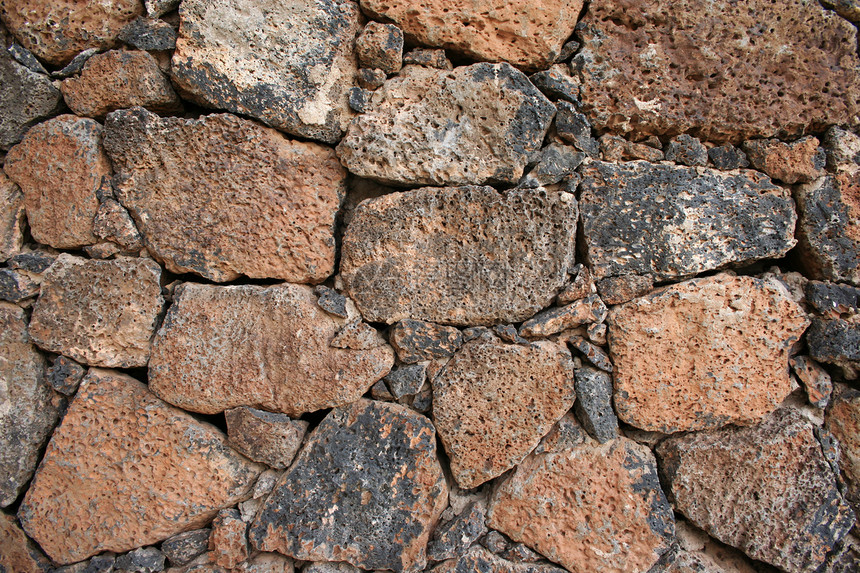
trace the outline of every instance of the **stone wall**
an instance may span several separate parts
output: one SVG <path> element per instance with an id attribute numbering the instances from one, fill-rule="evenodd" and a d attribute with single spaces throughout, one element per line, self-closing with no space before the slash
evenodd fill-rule
<path id="1" fill-rule="evenodd" d="M 0 0 L 0 572 L 347 573 L 370 571 L 457 573 L 846 573 L 860 571 L 860 542 L 853 531 L 860 509 L 860 71 L 856 0 L 545 0 L 529 2 L 470 0 Z"/>

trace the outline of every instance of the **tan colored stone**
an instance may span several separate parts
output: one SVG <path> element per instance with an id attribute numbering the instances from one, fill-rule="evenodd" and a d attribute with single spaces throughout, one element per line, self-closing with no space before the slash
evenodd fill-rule
<path id="1" fill-rule="evenodd" d="M 112 371 L 91 369 L 59 428 L 55 431 L 36 476 L 19 510 L 23 527 L 55 561 L 64 564 L 76 562 L 103 551 L 123 552 L 160 541 L 180 532 L 198 528 L 209 522 L 220 509 L 233 505 L 249 496 L 255 480 L 264 467 L 251 462 L 228 447 L 225 436 L 215 428 L 163 403 L 141 383 L 127 375 Z"/>
<path id="2" fill-rule="evenodd" d="M 194 272 L 217 282 L 233 280 L 244 274 L 252 278 L 274 278 L 297 282 L 321 282 L 334 271 L 335 253 L 334 229 L 336 214 L 344 194 L 346 174 L 331 149 L 314 143 L 292 141 L 271 128 L 226 114 L 212 115 L 196 120 L 161 118 L 141 108 L 110 113 L 106 123 L 105 145 L 117 171 L 119 201 L 130 211 L 150 251 L 174 273 Z"/>
<path id="3" fill-rule="evenodd" d="M 5 0 L 0 3 L 0 18 L 23 46 L 51 65 L 63 66 L 81 51 L 91 48 L 103 49 L 111 47 L 116 43 L 116 38 L 125 26 L 143 13 L 143 3 L 139 0 L 109 0 L 97 2 L 82 2 L 75 0 Z"/>
<path id="4" fill-rule="evenodd" d="M 143 240 L 129 213 L 116 200 L 108 198 L 101 202 L 93 222 L 93 230 L 95 235 L 102 239 L 110 241 L 126 251 L 138 251 L 143 248 Z"/>
<path id="5" fill-rule="evenodd" d="M 356 55 L 362 68 L 380 69 L 387 74 L 395 74 L 402 68 L 403 32 L 397 27 L 390 24 L 382 24 L 371 21 L 364 28 L 356 40 Z"/>
<path id="6" fill-rule="evenodd" d="M 853 25 L 823 7 L 815 0 L 756 0 L 738 3 L 732 0 L 683 0 L 667 4 L 660 0 L 593 0 L 577 31 L 583 45 L 573 62 L 582 83 L 583 109 L 597 130 L 670 136 L 688 132 L 704 140 L 737 142 L 755 137 L 788 137 L 821 130 L 831 124 L 857 124 L 860 110 L 860 60 L 856 52 L 857 34 Z"/>
<path id="7" fill-rule="evenodd" d="M 182 111 L 182 106 L 168 79 L 161 71 L 155 58 L 145 51 L 126 51 L 114 50 L 92 56 L 85 64 L 81 73 L 62 82 L 62 90 L 65 101 L 71 110 L 78 115 L 103 120 L 107 113 L 119 109 L 141 106 L 158 113 L 172 113 Z"/>
<path id="8" fill-rule="evenodd" d="M 764 172 L 770 177 L 781 181 L 787 184 L 804 183 L 817 179 L 825 174 L 826 155 L 823 149 L 819 147 L 819 140 L 811 135 L 792 142 L 786 143 L 773 139 L 760 139 L 747 141 L 743 146 L 749 160 L 754 167 Z"/>
<path id="9" fill-rule="evenodd" d="M 607 314 L 607 309 L 600 297 L 594 294 L 565 306 L 555 307 L 542 312 L 522 324 L 519 330 L 520 337 L 545 337 L 586 324 L 603 322 Z"/>
<path id="10" fill-rule="evenodd" d="M 669 547 L 674 531 L 673 513 L 659 485 L 654 457 L 649 449 L 623 437 L 600 445 L 590 439 L 578 446 L 557 452 L 529 456 L 494 492 L 490 501 L 488 525 L 525 544 L 572 571 L 643 573 L 647 571 Z"/>
<path id="11" fill-rule="evenodd" d="M 458 325 L 489 325 L 522 321 L 549 305 L 566 281 L 567 273 L 573 265 L 577 210 L 574 195 L 544 190 L 512 190 L 502 194 L 490 187 L 428 188 L 392 194 L 361 202 L 344 236 L 340 272 L 347 291 L 368 321 L 393 323 L 406 318 Z"/>
<path id="12" fill-rule="evenodd" d="M 0 570 L 10 573 L 43 573 L 50 570 L 50 563 L 33 542 L 28 539 L 17 523 L 15 518 L 4 513 L 0 513 L 0 557 Z"/>
<path id="13" fill-rule="evenodd" d="M 0 171 L 0 262 L 5 262 L 11 257 L 20 253 L 24 243 L 24 222 L 25 212 L 23 195 L 17 185 L 8 178 L 4 172 Z"/>
<path id="14" fill-rule="evenodd" d="M 507 344 L 488 334 L 464 345 L 448 363 L 444 370 L 433 380 L 433 420 L 451 463 L 452 474 L 461 488 L 472 488 L 500 475 L 517 464 L 538 445 L 541 439 L 574 403 L 573 366 L 569 351 L 563 346 L 547 341 L 541 341 L 529 346 Z"/>
<path id="15" fill-rule="evenodd" d="M 480 545 L 474 545 L 465 552 L 456 558 L 444 561 L 432 569 L 432 573 L 452 573 L 469 572 L 494 573 L 564 573 L 564 570 L 556 566 L 544 563 L 520 563 L 506 560 L 492 553 Z"/>
<path id="16" fill-rule="evenodd" d="M 546 0 L 539 4 L 496 2 L 488 0 L 433 0 L 416 3 L 405 0 L 361 0 L 361 5 L 371 16 L 395 21 L 414 42 L 446 48 L 478 60 L 507 61 L 516 66 L 531 70 L 548 67 L 560 53 L 564 42 L 570 37 L 583 5 L 583 0 Z"/>
<path id="17" fill-rule="evenodd" d="M 111 164 L 101 145 L 103 127 L 95 121 L 70 115 L 63 115 L 31 128 L 22 142 L 9 151 L 4 167 L 6 174 L 19 185 L 24 195 L 28 221 L 32 235 L 36 241 L 57 248 L 73 249 L 98 242 L 92 231 L 92 223 L 98 207 L 97 191 L 110 184 Z"/>
<path id="18" fill-rule="evenodd" d="M 290 284 L 271 286 L 216 286 L 187 283 L 177 289 L 174 302 L 153 342 L 153 352 L 149 367 L 149 380 L 151 389 L 164 400 L 188 410 L 211 414 L 238 406 L 249 406 L 299 417 L 303 413 L 353 402 L 390 371 L 395 354 L 388 344 L 367 350 L 333 348 L 330 343 L 347 320 L 328 314 L 317 305 L 317 299 L 310 287 Z"/>
<path id="19" fill-rule="evenodd" d="M 840 468 L 848 484 L 848 497 L 856 508 L 860 508 L 860 392 L 839 385 L 831 406 L 827 411 L 826 422 L 828 429 L 838 441 L 841 455 L 840 460 Z"/>
<path id="20" fill-rule="evenodd" d="M 247 536 L 247 525 L 241 518 L 238 511 L 234 509 L 226 509 L 220 511 L 212 524 L 212 530 L 210 538 L 210 542 L 214 555 L 215 564 L 226 569 L 234 569 L 241 563 L 247 560 L 250 554 Z"/>
<path id="21" fill-rule="evenodd" d="M 285 469 L 289 466 L 299 449 L 308 427 L 308 422 L 300 420 L 291 420 L 288 416 L 249 408 L 243 407 L 225 411 L 225 415 L 228 431 L 228 439 L 232 447 L 251 459 L 277 469 Z"/>
<path id="22" fill-rule="evenodd" d="M 692 280 L 658 290 L 646 296 L 613 308 L 609 315 L 609 349 L 614 364 L 615 406 L 620 419 L 638 428 L 666 433 L 719 427 L 731 423 L 745 425 L 755 423 L 774 410 L 791 391 L 788 358 L 789 350 L 810 323 L 801 307 L 790 298 L 786 288 L 774 279 L 765 280 L 723 273 L 716 276 Z"/>

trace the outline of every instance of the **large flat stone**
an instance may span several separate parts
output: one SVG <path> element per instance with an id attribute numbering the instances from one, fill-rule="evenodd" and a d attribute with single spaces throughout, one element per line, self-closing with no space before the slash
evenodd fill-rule
<path id="1" fill-rule="evenodd" d="M 816 0 L 755 0 L 741 3 L 730 0 L 684 0 L 667 4 L 658 0 L 633 0 L 621 3 L 610 0 L 592 1 L 578 31 L 583 47 L 574 60 L 582 84 L 581 95 L 584 110 L 598 130 L 643 134 L 669 135 L 690 132 L 705 140 L 737 142 L 754 137 L 786 137 L 819 131 L 831 124 L 858 123 L 860 80 L 856 30 L 850 23 L 822 7 Z"/>
<path id="2" fill-rule="evenodd" d="M 164 400 L 187 410 L 211 414 L 239 406 L 249 406 L 299 417 L 303 413 L 350 403 L 359 398 L 377 381 L 388 373 L 394 361 L 394 351 L 386 344 L 362 351 L 329 346 L 336 334 L 348 321 L 324 312 L 317 304 L 317 298 L 309 286 L 287 284 L 265 287 L 248 285 L 226 287 L 187 283 L 177 289 L 174 302 L 153 342 L 153 351 L 149 366 L 150 388 Z"/>
<path id="3" fill-rule="evenodd" d="M 436 455 L 435 431 L 426 418 L 402 406 L 360 399 L 350 406 L 334 409 L 313 432 L 293 465 L 280 479 L 250 529 L 250 541 L 258 550 L 279 552 L 298 559 L 312 561 L 346 561 L 364 569 L 389 569 L 397 572 L 422 570 L 426 562 L 425 551 L 431 533 L 448 501 L 448 489 Z"/>
<path id="4" fill-rule="evenodd" d="M 193 272 L 216 282 L 227 281 L 246 275 L 252 278 L 273 278 L 297 282 L 320 282 L 334 271 L 335 249 L 334 229 L 336 214 L 345 191 L 346 174 L 331 149 L 318 144 L 290 140 L 274 130 L 228 114 L 210 115 L 197 120 L 163 118 L 139 108 L 111 113 L 106 123 L 105 145 L 117 171 L 117 199 L 131 212 L 151 252 L 174 273 Z"/>
<path id="5" fill-rule="evenodd" d="M 385 182 L 413 185 L 457 185 L 493 182 L 516 183 L 522 175 L 530 154 L 539 150 L 555 113 L 555 107 L 522 73 L 509 65 L 481 63 L 457 68 L 451 71 L 408 65 L 400 74 L 374 93 L 370 110 L 354 119 L 337 149 L 341 162 L 354 174 Z"/>
<path id="6" fill-rule="evenodd" d="M 769 178 L 753 171 L 723 172 L 707 169 L 636 162 L 621 164 L 594 162 L 582 170 L 583 179 L 580 206 L 588 260 L 597 279 L 630 274 L 653 276 L 655 280 L 676 279 L 731 265 L 745 264 L 762 259 L 783 257 L 795 244 L 794 231 L 797 218 L 790 192 L 772 183 Z"/>
<path id="7" fill-rule="evenodd" d="M 789 350 L 810 323 L 800 306 L 792 300 L 785 286 L 775 280 L 720 274 L 670 286 L 611 309 L 609 317 L 609 349 L 614 364 L 615 406 L 620 419 L 638 428 L 666 433 L 715 428 L 731 423 L 745 425 L 755 423 L 774 410 L 791 391 L 788 357 Z"/>
<path id="8" fill-rule="evenodd" d="M 201 527 L 210 521 L 220 509 L 234 505 L 249 496 L 255 480 L 265 467 L 251 462 L 228 447 L 225 436 L 214 427 L 162 402 L 141 383 L 127 375 L 112 371 L 92 369 L 86 377 L 59 428 L 55 431 L 36 476 L 19 510 L 22 525 L 54 561 L 63 564 L 78 562 L 103 551 L 123 552 L 160 541 L 181 532 Z"/>
<path id="9" fill-rule="evenodd" d="M 0 150 L 7 150 L 22 139 L 27 130 L 36 123 L 53 115 L 62 105 L 63 100 L 60 90 L 55 87 L 47 76 L 35 72 L 15 61 L 4 48 L 0 53 L 0 84 L 4 85 L 0 97 Z"/>
<path id="10" fill-rule="evenodd" d="M 249 116 L 289 133 L 334 144 L 344 131 L 351 115 L 348 106 L 348 93 L 355 81 L 357 63 L 352 51 L 355 38 L 360 30 L 361 18 L 358 3 L 348 0 L 290 0 L 274 3 L 264 0 L 184 0 L 180 14 L 180 28 L 171 68 L 172 77 L 177 86 L 186 96 L 203 105 Z"/>
<path id="11" fill-rule="evenodd" d="M 410 318 L 454 325 L 467 325 L 521 322 L 549 304 L 565 284 L 567 272 L 573 267 L 577 212 L 576 202 L 572 194 L 542 190 L 513 190 L 503 194 L 489 187 L 428 188 L 383 196 L 360 203 L 344 236 L 340 272 L 348 291 L 366 320 L 391 323 Z"/>

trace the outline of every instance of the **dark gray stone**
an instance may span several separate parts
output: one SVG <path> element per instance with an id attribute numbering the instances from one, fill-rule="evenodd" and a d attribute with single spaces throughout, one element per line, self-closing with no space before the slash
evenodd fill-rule
<path id="1" fill-rule="evenodd" d="M 529 344 L 529 341 L 519 335 L 519 333 L 514 325 L 510 324 L 503 325 L 497 325 L 493 327 L 493 331 L 504 341 L 516 344 Z"/>
<path id="2" fill-rule="evenodd" d="M 575 384 L 576 400 L 574 404 L 574 410 L 580 422 L 587 432 L 602 444 L 618 436 L 618 421 L 612 407 L 612 394 L 613 390 L 612 379 L 606 372 L 591 367 L 584 367 L 575 370 Z"/>
<path id="3" fill-rule="evenodd" d="M 522 543 L 516 543 L 508 549 L 502 554 L 502 557 L 510 561 L 517 563 L 534 563 L 544 559 L 541 555 L 531 549 Z"/>
<path id="4" fill-rule="evenodd" d="M 494 530 L 490 530 L 480 543 L 491 552 L 495 554 L 500 554 L 507 550 L 510 545 L 510 543 L 504 535 Z"/>
<path id="5" fill-rule="evenodd" d="M 417 394 L 420 390 L 426 378 L 426 372 L 427 368 L 426 364 L 419 363 L 415 364 L 402 365 L 391 371 L 384 379 L 392 395 L 398 399 L 404 396 Z"/>
<path id="6" fill-rule="evenodd" d="M 22 273 L 12 269 L 4 268 L 0 268 L 0 300 L 4 301 L 17 303 L 38 295 L 40 291 L 40 285 L 34 281 L 26 273 Z"/>
<path id="7" fill-rule="evenodd" d="M 91 57 L 100 51 L 96 48 L 90 48 L 81 52 L 72 59 L 66 66 L 59 70 L 51 73 L 51 77 L 54 78 L 63 79 L 79 73 L 89 59 Z"/>
<path id="8" fill-rule="evenodd" d="M 805 285 L 804 292 L 807 301 L 818 314 L 829 316 L 833 314 L 844 314 L 860 310 L 860 288 L 849 285 L 817 281 L 810 281 Z"/>
<path id="9" fill-rule="evenodd" d="M 703 166 L 707 164 L 709 155 L 707 148 L 703 145 L 699 139 L 686 134 L 681 134 L 672 139 L 665 148 L 664 155 L 666 160 L 689 166 Z"/>
<path id="10" fill-rule="evenodd" d="M 591 125 L 585 115 L 578 112 L 572 104 L 563 101 L 557 103 L 556 128 L 558 135 L 563 139 L 571 143 L 578 149 L 593 158 L 598 157 L 600 149 L 597 139 L 592 137 Z"/>
<path id="11" fill-rule="evenodd" d="M 384 380 L 379 380 L 372 386 L 370 392 L 371 396 L 374 400 L 387 401 L 395 401 L 395 398 L 388 388 L 388 387 Z"/>
<path id="12" fill-rule="evenodd" d="M 579 351 L 588 361 L 601 370 L 611 373 L 613 370 L 613 365 L 607 353 L 599 347 L 589 342 L 582 337 L 576 336 L 569 340 L 569 345 Z"/>
<path id="13" fill-rule="evenodd" d="M 117 571 L 127 571 L 135 573 L 158 573 L 164 570 L 165 562 L 165 555 L 158 549 L 154 547 L 142 547 L 117 557 L 114 566 Z"/>
<path id="14" fill-rule="evenodd" d="M 182 566 L 188 564 L 198 556 L 207 551 L 211 529 L 207 528 L 203 528 L 178 534 L 169 538 L 162 543 L 161 550 L 167 558 L 172 566 Z"/>
<path id="15" fill-rule="evenodd" d="M 585 154 L 568 146 L 552 144 L 541 150 L 538 163 L 520 182 L 520 186 L 531 188 L 555 184 L 573 176 L 576 169 L 585 158 Z"/>
<path id="16" fill-rule="evenodd" d="M 708 150 L 708 157 L 717 169 L 726 170 L 731 170 L 749 167 L 749 162 L 745 152 L 731 144 L 725 144 L 725 145 L 714 147 Z"/>
<path id="17" fill-rule="evenodd" d="M 347 302 L 347 298 L 343 295 L 335 290 L 323 285 L 319 285 L 314 288 L 314 292 L 318 297 L 317 303 L 322 309 L 331 314 L 346 319 L 349 315 L 346 306 Z"/>
<path id="18" fill-rule="evenodd" d="M 850 131 L 841 128 L 837 126 L 833 126 L 826 133 L 822 142 L 825 150 L 827 167 L 833 171 L 839 171 L 844 169 L 853 170 L 856 165 L 860 165 L 860 136 Z"/>
<path id="19" fill-rule="evenodd" d="M 411 64 L 445 70 L 449 70 L 453 69 L 452 64 L 446 55 L 443 49 L 416 48 L 404 54 L 403 61 L 403 65 Z"/>
<path id="20" fill-rule="evenodd" d="M 62 94 L 51 82 L 47 76 L 34 72 L 16 61 L 8 51 L 0 50 L 0 85 L 4 86 L 0 92 L 0 150 L 5 151 L 20 141 L 31 126 L 57 113 L 63 106 Z"/>
<path id="21" fill-rule="evenodd" d="M 519 563 L 505 559 L 492 553 L 480 545 L 473 545 L 470 549 L 456 560 L 447 561 L 439 565 L 431 571 L 435 573 L 566 573 L 566 570 L 548 563 Z"/>
<path id="22" fill-rule="evenodd" d="M 107 553 L 93 557 L 90 559 L 86 567 L 83 571 L 83 573 L 111 573 L 114 571 L 116 559 L 116 555 L 112 553 Z"/>
<path id="23" fill-rule="evenodd" d="M 554 65 L 547 70 L 539 71 L 529 77 L 530 81 L 548 97 L 552 100 L 563 100 L 580 106 L 579 91 L 579 86 L 571 76 L 566 72 L 566 66 Z"/>
<path id="24" fill-rule="evenodd" d="M 54 390 L 67 396 L 71 396 L 76 392 L 79 385 L 86 373 L 86 369 L 76 362 L 64 356 L 60 355 L 55 358 L 52 365 L 47 372 L 47 378 L 49 383 Z"/>
<path id="25" fill-rule="evenodd" d="M 837 319 L 827 320 L 829 319 L 814 318 L 810 327 L 807 331 L 807 342 L 809 349 L 809 353 L 816 361 L 854 368 L 860 368 L 860 323 Z"/>
<path id="26" fill-rule="evenodd" d="M 602 279 L 597 283 L 596 287 L 603 301 L 608 305 L 614 305 L 624 303 L 646 294 L 654 288 L 654 280 L 652 276 L 648 275 L 624 274 L 619 276 L 609 277 Z"/>
<path id="27" fill-rule="evenodd" d="M 11 44 L 8 48 L 8 51 L 17 62 L 34 72 L 39 74 L 48 75 L 47 71 L 33 54 L 28 50 L 16 42 Z"/>
<path id="28" fill-rule="evenodd" d="M 383 70 L 376 68 L 361 68 L 358 72 L 357 80 L 360 87 L 369 90 L 375 90 L 383 85 L 387 76 Z"/>
<path id="29" fill-rule="evenodd" d="M 441 561 L 458 557 L 464 553 L 476 540 L 488 531 L 485 524 L 486 516 L 486 509 L 473 501 L 455 518 L 443 524 L 436 529 L 428 546 L 428 558 L 433 561 Z"/>
<path id="30" fill-rule="evenodd" d="M 400 361 L 409 364 L 425 360 L 451 357 L 463 344 L 462 333 L 456 328 L 418 320 L 407 319 L 399 322 L 392 329 L 390 335 L 390 341 L 395 350 Z"/>
<path id="31" fill-rule="evenodd" d="M 47 270 L 54 262 L 57 257 L 56 252 L 49 252 L 41 250 L 34 250 L 29 252 L 16 255 L 9 259 L 7 264 L 10 269 L 26 271 L 32 273 L 40 274 Z"/>
<path id="32" fill-rule="evenodd" d="M 349 105 L 351 109 L 359 113 L 366 113 L 370 108 L 370 99 L 373 93 L 368 90 L 358 87 L 352 87 L 349 93 Z"/>
<path id="33" fill-rule="evenodd" d="M 155 51 L 172 50 L 176 48 L 177 31 L 169 24 L 161 20 L 143 17 L 139 17 L 123 29 L 119 36 L 119 40 L 130 46 L 147 51 Z"/>
<path id="34" fill-rule="evenodd" d="M 562 47 L 557 58 L 556 57 L 556 62 L 563 62 L 569 60 L 576 52 L 580 48 L 580 43 L 574 40 L 572 40 L 565 43 Z"/>
<path id="35" fill-rule="evenodd" d="M 432 388 L 426 387 L 413 397 L 411 407 L 418 412 L 426 414 L 432 409 Z"/>

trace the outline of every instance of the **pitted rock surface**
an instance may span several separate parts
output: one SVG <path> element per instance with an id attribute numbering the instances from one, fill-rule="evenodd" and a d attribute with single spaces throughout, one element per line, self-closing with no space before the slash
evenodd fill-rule
<path id="1" fill-rule="evenodd" d="M 0 538 L 4 541 L 0 546 L 0 570 L 11 573 L 44 573 L 51 570 L 51 564 L 31 540 L 27 538 L 24 532 L 18 525 L 14 517 L 0 512 Z"/>
<path id="2" fill-rule="evenodd" d="M 806 183 L 825 175 L 826 156 L 824 150 L 819 147 L 819 141 L 816 137 L 807 136 L 795 141 L 787 143 L 772 139 L 758 139 L 745 142 L 744 147 L 749 160 L 755 168 L 761 170 L 771 177 L 787 184 Z"/>
<path id="3" fill-rule="evenodd" d="M 855 370 L 860 368 L 860 320 L 825 319 L 814 318 L 807 334 L 807 340 L 810 355 L 818 361 L 836 365 Z"/>
<path id="4" fill-rule="evenodd" d="M 19 187 L 6 176 L 4 172 L 0 171 L 0 262 L 5 262 L 10 258 L 20 253 L 24 243 L 24 224 L 25 216 L 24 199 Z"/>
<path id="5" fill-rule="evenodd" d="M 674 533 L 674 516 L 658 481 L 656 464 L 653 455 L 647 448 L 623 437 L 600 445 L 590 439 L 578 446 L 556 452 L 529 456 L 494 492 L 490 502 L 488 525 L 525 544 L 572 571 L 645 573 L 669 547 Z"/>
<path id="6" fill-rule="evenodd" d="M 276 469 L 285 469 L 289 466 L 299 449 L 308 427 L 308 423 L 301 420 L 292 420 L 288 416 L 245 407 L 226 410 L 225 415 L 228 431 L 228 439 L 231 446 L 254 461 L 262 463 Z"/>
<path id="7" fill-rule="evenodd" d="M 842 474 L 846 479 L 848 487 L 847 496 L 854 506 L 855 510 L 860 507 L 860 392 L 850 388 L 842 386 L 836 391 L 831 407 L 827 410 L 826 427 L 838 441 L 841 455 L 839 462 Z"/>
<path id="8" fill-rule="evenodd" d="M 556 334 L 562 331 L 581 326 L 585 324 L 602 322 L 607 314 L 607 308 L 601 299 L 596 295 L 592 294 L 561 307 L 554 307 L 542 312 L 523 323 L 519 330 L 519 334 L 524 337 L 541 337 Z"/>
<path id="9" fill-rule="evenodd" d="M 42 60 L 54 66 L 63 66 L 81 51 L 92 48 L 103 49 L 111 47 L 116 43 L 116 38 L 124 27 L 143 13 L 144 7 L 141 0 L 112 0 L 90 3 L 73 0 L 6 0 L 0 3 L 0 18 L 22 45 Z"/>
<path id="10" fill-rule="evenodd" d="M 433 0 L 414 3 L 407 0 L 361 0 L 361 7 L 374 17 L 395 22 L 417 43 L 445 48 L 477 60 L 505 61 L 528 70 L 545 68 L 555 61 L 572 32 L 583 5 L 583 0 L 552 0 L 533 5 L 524 3 L 514 4 L 494 2 L 487 0 Z"/>
<path id="11" fill-rule="evenodd" d="M 789 191 L 772 183 L 767 177 L 752 171 L 726 173 L 714 170 L 635 162 L 620 164 L 595 162 L 584 169 L 580 205 L 588 258 L 597 279 L 628 274 L 652 274 L 656 280 L 686 277 L 735 264 L 748 263 L 761 259 L 782 257 L 795 245 L 794 232 L 797 217 Z"/>
<path id="12" fill-rule="evenodd" d="M 105 146 L 117 171 L 117 198 L 132 214 L 152 254 L 175 273 L 193 272 L 216 282 L 233 280 L 244 274 L 252 278 L 274 278 L 297 282 L 320 282 L 334 271 L 335 249 L 334 228 L 336 214 L 344 194 L 346 174 L 331 149 L 315 143 L 293 141 L 274 130 L 228 114 L 210 115 L 198 120 L 163 118 L 139 108 L 111 113 L 106 123 Z"/>
<path id="13" fill-rule="evenodd" d="M 397 572 L 422 570 L 426 562 L 425 551 L 429 537 L 448 501 L 448 489 L 436 455 L 435 430 L 427 419 L 402 406 L 361 399 L 347 407 L 334 409 L 313 432 L 294 464 L 280 479 L 249 530 L 252 546 L 263 551 L 276 551 L 298 559 L 312 561 L 346 561 L 364 569 L 389 569 Z"/>
<path id="14" fill-rule="evenodd" d="M 412 185 L 460 185 L 493 182 L 516 183 L 522 175 L 530 154 L 539 150 L 555 113 L 555 107 L 521 72 L 507 64 L 481 63 L 457 68 L 451 71 L 409 66 L 373 94 L 370 111 L 353 120 L 337 151 L 345 167 L 354 174 L 390 183 Z"/>
<path id="15" fill-rule="evenodd" d="M 31 125 L 49 117 L 59 110 L 63 104 L 62 94 L 52 83 L 47 76 L 35 72 L 15 61 L 6 50 L 2 49 L 0 53 L 0 85 L 4 85 L 0 95 L 0 150 L 6 150 L 20 141 Z"/>
<path id="16" fill-rule="evenodd" d="M 149 381 L 152 391 L 168 402 L 191 411 L 213 414 L 238 406 L 249 406 L 297 417 L 304 413 L 353 402 L 390 371 L 394 361 L 394 352 L 388 344 L 367 350 L 334 349 L 329 344 L 346 321 L 321 310 L 310 286 L 287 284 L 266 287 L 250 285 L 226 287 L 187 283 L 177 289 L 175 300 L 153 342 L 153 352 L 149 370 Z"/>
<path id="17" fill-rule="evenodd" d="M 715 428 L 731 423 L 743 425 L 753 424 L 775 409 L 792 390 L 789 374 L 788 351 L 810 324 L 804 312 L 790 297 L 786 288 L 776 280 L 719 274 L 670 286 L 612 309 L 609 315 L 609 349 L 614 364 L 615 406 L 620 419 L 638 428 L 666 433 Z"/>
<path id="18" fill-rule="evenodd" d="M 271 126 L 292 134 L 332 143 L 339 139 L 351 116 L 348 106 L 348 92 L 356 80 L 357 63 L 352 51 L 355 38 L 360 30 L 361 18 L 358 4 L 350 0 L 290 0 L 273 4 L 266 0 L 184 0 L 180 14 L 181 24 L 171 67 L 172 77 L 181 93 L 202 105 L 254 117 Z"/>
<path id="19" fill-rule="evenodd" d="M 491 335 L 486 335 L 465 344 L 433 381 L 433 420 L 451 463 L 452 474 L 461 488 L 470 489 L 500 475 L 520 462 L 561 417 L 571 408 L 575 399 L 573 365 L 569 351 L 561 345 L 547 341 L 541 341 L 528 346 L 503 343 Z"/>
<path id="20" fill-rule="evenodd" d="M 377 22 L 368 22 L 356 40 L 356 55 L 362 68 L 380 69 L 387 74 L 395 74 L 402 68 L 403 34 L 399 27 L 389 24 L 381 24 Z"/>
<path id="21" fill-rule="evenodd" d="M 860 61 L 856 53 L 857 38 L 854 26 L 821 6 L 816 0 L 792 0 L 737 2 L 730 0 L 685 0 L 666 5 L 658 0 L 633 0 L 621 3 L 610 0 L 592 1 L 577 33 L 583 45 L 574 60 L 582 83 L 583 109 L 597 129 L 626 133 L 672 135 L 689 132 L 704 140 L 737 142 L 754 137 L 785 137 L 816 131 L 832 124 L 857 124 L 860 110 Z"/>
<path id="22" fill-rule="evenodd" d="M 150 356 L 150 342 L 164 303 L 160 287 L 161 269 L 153 260 L 121 257 L 113 260 L 103 261 L 80 258 L 65 253 L 60 255 L 44 276 L 40 296 L 34 307 L 29 332 L 35 343 L 43 349 L 68 356 L 77 361 L 95 366 L 127 368 L 145 366 Z"/>
<path id="23" fill-rule="evenodd" d="M 397 353 L 399 360 L 407 364 L 413 364 L 420 361 L 451 357 L 463 345 L 463 335 L 457 328 L 435 324 L 427 322 L 407 319 L 399 322 L 391 329 L 389 337 L 392 345 Z"/>
<path id="24" fill-rule="evenodd" d="M 470 573 L 474 572 L 489 573 L 565 573 L 565 570 L 553 565 L 542 563 L 516 563 L 495 555 L 480 545 L 473 545 L 469 550 L 457 558 L 448 560 L 431 569 L 432 573 Z"/>
<path id="25" fill-rule="evenodd" d="M 233 505 L 246 498 L 263 466 L 251 462 L 228 447 L 225 436 L 214 427 L 162 402 L 135 379 L 114 371 L 91 369 L 58 429 L 54 433 L 39 469 L 19 511 L 23 527 L 54 561 L 63 564 L 75 563 L 103 551 L 123 552 L 160 541 L 180 532 L 201 527 L 212 519 L 219 509 Z"/>
<path id="26" fill-rule="evenodd" d="M 811 572 L 824 562 L 827 554 L 854 525 L 854 515 L 837 488 L 836 479 L 822 453 L 821 443 L 814 437 L 812 424 L 796 411 L 786 408 L 776 412 L 759 425 L 746 428 L 730 428 L 709 432 L 698 432 L 670 438 L 657 447 L 663 474 L 676 508 L 695 524 L 720 541 L 739 548 L 752 558 L 767 562 L 791 573 Z"/>
<path id="27" fill-rule="evenodd" d="M 112 173 L 110 162 L 102 146 L 103 127 L 95 121 L 70 115 L 62 115 L 32 128 L 21 143 L 8 152 L 4 168 L 6 174 L 19 185 L 24 195 L 28 221 L 32 235 L 39 242 L 57 248 L 73 249 L 98 242 L 91 229 L 98 206 L 97 192 L 108 185 Z"/>
<path id="28" fill-rule="evenodd" d="M 574 195 L 544 190 L 512 190 L 503 194 L 489 187 L 460 187 L 456 188 L 427 188 L 384 196 L 360 203 L 344 236 L 340 272 L 348 293 L 359 308 L 365 320 L 392 323 L 408 318 L 457 325 L 488 325 L 523 321 L 548 305 L 565 284 L 567 273 L 574 265 L 577 207 Z"/>

